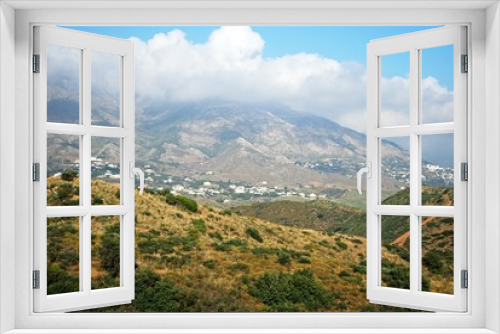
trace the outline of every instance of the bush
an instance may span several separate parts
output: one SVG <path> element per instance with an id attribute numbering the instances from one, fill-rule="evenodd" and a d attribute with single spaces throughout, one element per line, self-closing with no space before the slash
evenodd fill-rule
<path id="1" fill-rule="evenodd" d="M 140 312 L 185 312 L 187 308 L 195 304 L 197 297 L 195 294 L 190 294 L 185 288 L 176 286 L 171 280 L 166 277 L 162 278 L 152 270 L 148 268 L 140 268 L 136 270 L 135 278 L 136 288 L 135 298 L 131 304 Z"/>
<path id="2" fill-rule="evenodd" d="M 298 263 L 305 264 L 311 264 L 311 260 L 306 257 L 300 257 L 299 256 Z"/>
<path id="3" fill-rule="evenodd" d="M 180 195 L 174 195 L 169 192 L 165 193 L 166 203 L 172 205 L 179 206 L 193 213 L 198 211 L 198 205 L 196 201 L 187 197 Z"/>
<path id="4" fill-rule="evenodd" d="M 58 264 L 48 264 L 47 269 L 47 295 L 64 293 L 75 292 L 79 291 L 79 279 L 78 275 L 73 276 L 68 274 L 66 269 L 62 269 Z"/>
<path id="5" fill-rule="evenodd" d="M 254 228 L 250 227 L 246 229 L 246 234 L 252 238 L 260 243 L 261 243 L 264 241 L 258 230 Z"/>
<path id="6" fill-rule="evenodd" d="M 340 249 L 345 250 L 348 248 L 347 244 L 345 244 L 345 243 L 341 241 L 337 241 L 336 244 Z"/>
<path id="7" fill-rule="evenodd" d="M 277 262 L 282 265 L 287 265 L 291 263 L 292 262 L 292 258 L 289 253 L 286 252 L 282 252 L 278 254 L 278 257 Z"/>
<path id="8" fill-rule="evenodd" d="M 207 231 L 207 228 L 203 220 L 201 219 L 194 219 L 191 221 L 194 226 L 198 231 L 203 233 Z"/>
<path id="9" fill-rule="evenodd" d="M 231 210 L 227 209 L 226 209 L 223 211 L 219 213 L 226 216 L 231 216 L 233 212 Z"/>
<path id="10" fill-rule="evenodd" d="M 230 270 L 234 270 L 245 271 L 249 269 L 249 265 L 248 265 L 244 263 L 236 263 L 231 265 L 227 268 Z"/>
<path id="11" fill-rule="evenodd" d="M 329 308 L 333 303 L 333 296 L 327 292 L 321 284 L 314 279 L 312 271 L 308 269 L 300 270 L 292 274 L 280 273 L 266 273 L 260 276 L 254 283 L 249 285 L 248 291 L 253 297 L 267 305 L 270 306 L 270 310 L 277 311 L 298 311 L 304 309 L 308 311 L 316 311 Z"/>
<path id="12" fill-rule="evenodd" d="M 214 260 L 209 260 L 204 262 L 203 261 L 203 265 L 207 268 L 210 269 L 214 269 L 216 265 L 216 261 Z"/>
<path id="13" fill-rule="evenodd" d="M 107 228 L 105 233 L 102 239 L 102 245 L 100 250 L 101 260 L 101 264 L 102 268 L 108 271 L 109 275 L 114 278 L 119 276 L 120 270 L 120 234 L 119 230 L 121 224 L 117 223 L 112 226 Z"/>
<path id="14" fill-rule="evenodd" d="M 423 256 L 422 261 L 422 265 L 426 267 L 428 270 L 434 274 L 443 274 L 444 272 L 444 265 L 442 259 L 442 253 L 436 250 L 430 250 Z"/>
<path id="15" fill-rule="evenodd" d="M 249 245 L 244 240 L 238 239 L 231 239 L 227 241 L 222 243 L 215 243 L 211 245 L 218 251 L 222 251 L 226 252 L 231 250 L 234 247 L 240 247 L 244 249 Z"/>
<path id="16" fill-rule="evenodd" d="M 98 196 L 92 196 L 92 199 L 91 204 L 94 205 L 103 205 L 104 203 L 104 201 L 102 197 Z"/>
<path id="17" fill-rule="evenodd" d="M 69 169 L 65 171 L 61 174 L 61 179 L 65 181 L 69 181 L 70 182 L 74 180 L 74 178 L 78 176 L 78 172 L 75 171 L 71 169 Z"/>
<path id="18" fill-rule="evenodd" d="M 179 205 L 189 211 L 194 213 L 198 211 L 198 206 L 197 202 L 192 199 L 186 197 L 181 195 L 177 195 L 177 200 Z"/>

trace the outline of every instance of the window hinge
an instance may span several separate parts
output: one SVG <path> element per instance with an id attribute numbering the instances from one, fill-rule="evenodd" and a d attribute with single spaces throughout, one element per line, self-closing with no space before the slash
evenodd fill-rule
<path id="1" fill-rule="evenodd" d="M 36 54 L 34 54 L 33 57 L 33 62 L 32 67 L 33 73 L 39 73 L 40 71 L 40 55 Z"/>
<path id="2" fill-rule="evenodd" d="M 461 73 L 468 73 L 468 56 L 464 54 L 462 54 L 461 57 Z"/>
<path id="3" fill-rule="evenodd" d="M 39 182 L 40 180 L 40 165 L 39 163 L 35 163 L 33 164 L 32 173 L 32 180 L 36 182 Z"/>
<path id="4" fill-rule="evenodd" d="M 466 163 L 461 163 L 461 181 L 468 181 L 468 164 Z"/>
<path id="5" fill-rule="evenodd" d="M 461 270 L 461 288 L 463 289 L 467 289 L 468 287 L 468 271 L 466 270 Z"/>
<path id="6" fill-rule="evenodd" d="M 40 271 L 38 270 L 34 270 L 32 276 L 32 285 L 33 289 L 40 289 Z"/>

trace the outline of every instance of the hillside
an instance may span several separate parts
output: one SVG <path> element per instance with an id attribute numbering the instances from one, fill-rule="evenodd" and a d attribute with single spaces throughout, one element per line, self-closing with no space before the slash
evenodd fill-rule
<path id="1" fill-rule="evenodd" d="M 299 202 L 282 200 L 264 203 L 255 203 L 245 206 L 238 206 L 233 209 L 240 214 L 267 220 L 286 226 L 294 226 L 300 228 L 308 228 L 329 233 L 336 232 L 366 238 L 366 214 L 364 210 L 333 202 L 320 200 Z M 434 292 L 453 293 L 453 219 L 444 217 L 422 217 L 422 260 L 431 283 L 427 288 Z M 409 217 L 393 216 L 382 216 L 382 242 L 389 251 L 399 255 L 404 259 L 409 260 L 409 250 L 410 232 Z M 422 200 L 424 205 L 453 206 L 453 187 L 448 189 L 429 187 L 423 187 Z M 383 201 L 383 205 L 403 205 L 409 203 L 409 189 L 405 189 L 389 197 Z"/>
<path id="2" fill-rule="evenodd" d="M 145 194 L 136 198 L 137 299 L 130 305 L 107 309 L 117 311 L 179 311 L 194 312 L 306 310 L 323 311 L 357 311 L 379 309 L 367 303 L 364 292 L 365 252 L 365 239 L 338 235 L 329 236 L 317 231 L 280 226 L 263 220 L 238 216 L 225 211 L 200 206 L 198 213 L 191 213 L 179 207 L 166 204 L 163 195 Z M 71 291 L 78 288 L 76 274 L 78 262 L 77 224 L 74 220 L 59 218 L 49 223 L 49 263 L 52 292 Z M 105 250 L 116 249 L 116 220 L 101 217 L 93 223 L 93 287 L 108 287 L 117 285 L 116 266 Z M 73 200 L 76 181 L 63 181 L 58 178 L 50 178 L 49 183 L 52 198 L 58 198 L 61 205 Z M 116 185 L 93 180 L 93 188 L 103 204 L 113 203 L 116 199 Z M 285 291 L 296 280 L 308 285 L 313 296 L 318 296 L 319 302 L 300 295 L 288 300 Z M 165 292 L 165 301 L 155 300 L 154 294 L 148 293 L 148 286 Z M 395 267 L 407 265 L 399 256 L 387 253 Z M 272 294 L 276 287 L 280 292 L 269 299 L 260 292 L 267 291 Z M 320 296 L 328 296 L 327 300 L 321 300 Z"/>
<path id="3" fill-rule="evenodd" d="M 366 242 L 364 238 L 335 233 L 329 233 L 302 228 L 283 226 L 261 219 L 236 215 L 229 211 L 202 206 L 192 213 L 182 206 L 166 204 L 165 195 L 150 193 L 136 197 L 136 298 L 132 304 L 102 309 L 96 311 L 133 312 L 250 312 L 273 311 L 393 311 L 398 309 L 371 305 L 366 299 L 365 291 L 366 257 Z M 53 218 L 48 221 L 49 293 L 78 291 L 78 221 L 70 218 Z M 119 284 L 117 261 L 119 254 L 119 220 L 115 217 L 94 217 L 92 224 L 92 288 L 112 287 Z M 407 287 L 408 263 L 398 246 L 388 245 L 382 249 L 384 258 L 383 283 L 391 286 Z M 49 178 L 49 200 L 61 205 L 72 204 L 78 191 L 78 180 L 64 181 L 59 177 Z M 92 180 L 94 204 L 116 204 L 118 185 Z M 443 277 L 434 276 L 430 286 L 445 285 Z"/>
<path id="4" fill-rule="evenodd" d="M 287 226 L 292 226 L 311 229 L 333 233 L 335 232 L 366 237 L 366 215 L 365 210 L 359 209 L 346 205 L 324 200 L 308 201 L 301 202 L 285 200 L 279 200 L 271 202 L 255 203 L 250 205 L 235 207 L 233 210 L 245 216 L 251 216 L 270 221 Z"/>

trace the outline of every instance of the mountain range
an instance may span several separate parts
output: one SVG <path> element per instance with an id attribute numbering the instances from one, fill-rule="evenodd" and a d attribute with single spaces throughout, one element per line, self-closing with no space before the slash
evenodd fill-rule
<path id="1" fill-rule="evenodd" d="M 157 173 L 179 175 L 220 181 L 231 180 L 255 183 L 265 181 L 269 184 L 290 186 L 304 184 L 353 187 L 354 182 L 352 178 L 366 160 L 366 136 L 327 119 L 308 113 L 301 113 L 279 105 L 255 105 L 223 101 L 205 101 L 196 103 L 177 104 L 161 110 L 145 108 L 137 117 L 137 131 L 136 150 L 137 160 L 146 164 Z M 334 174 L 311 168 L 304 168 L 305 163 L 340 163 L 341 167 Z M 392 143 L 384 143 L 384 153 L 407 161 L 408 153 Z"/>
<path id="2" fill-rule="evenodd" d="M 277 104 L 249 104 L 225 101 L 198 101 L 200 102 L 170 104 L 163 107 L 138 107 L 136 119 L 136 163 L 153 174 L 186 177 L 196 180 L 248 182 L 254 184 L 262 182 L 270 186 L 355 188 L 355 173 L 364 165 L 366 157 L 366 136 L 327 119 L 308 113 L 301 113 Z M 68 160 L 78 160 L 76 138 L 55 135 L 49 138 L 48 155 L 64 154 Z M 96 140 L 92 148 L 92 155 L 106 162 L 119 162 L 119 141 Z M 115 125 L 118 121 L 111 110 L 103 107 L 92 110 L 92 124 Z M 383 146 L 384 155 L 392 157 L 400 161 L 408 162 L 408 152 L 393 143 L 384 141 Z M 49 119 L 59 119 L 64 113 L 58 107 L 71 108 L 71 101 L 50 101 Z M 387 187 L 400 187 L 400 183 L 388 177 L 382 184 Z"/>

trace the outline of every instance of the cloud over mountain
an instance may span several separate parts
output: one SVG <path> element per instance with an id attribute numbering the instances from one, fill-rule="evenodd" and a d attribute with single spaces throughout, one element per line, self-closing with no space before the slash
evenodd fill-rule
<path id="1" fill-rule="evenodd" d="M 193 43 L 182 30 L 173 30 L 167 33 L 159 33 L 147 41 L 132 37 L 135 49 L 137 109 L 164 105 L 170 102 L 188 102 L 207 99 L 220 99 L 256 103 L 276 102 L 302 112 L 309 112 L 329 119 L 362 132 L 366 132 L 366 69 L 362 64 L 355 62 L 342 62 L 316 54 L 308 53 L 285 54 L 279 57 L 264 57 L 265 40 L 250 27 L 227 26 L 214 30 L 205 43 Z M 387 120 L 387 125 L 408 123 L 409 97 L 409 78 L 404 76 L 382 77 L 383 114 L 382 118 Z M 453 112 L 453 92 L 431 77 L 422 79 L 424 120 L 428 122 L 451 121 Z M 109 94 L 109 78 L 117 75 L 116 71 L 103 60 L 99 66 L 100 80 L 93 80 L 93 90 Z M 65 55 L 53 53 L 54 60 L 50 70 L 62 75 L 77 58 L 61 60 Z"/>

